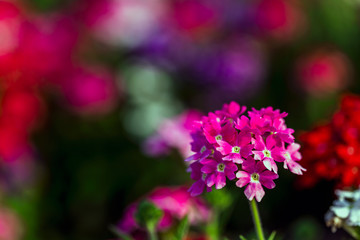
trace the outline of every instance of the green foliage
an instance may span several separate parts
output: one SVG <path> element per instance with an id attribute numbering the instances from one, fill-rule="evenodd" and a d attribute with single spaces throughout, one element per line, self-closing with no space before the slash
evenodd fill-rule
<path id="1" fill-rule="evenodd" d="M 243 236 L 241 235 L 239 236 L 240 240 L 248 240 Z"/>
<path id="2" fill-rule="evenodd" d="M 176 228 L 174 240 L 183 240 L 186 236 L 187 232 L 188 234 L 189 224 L 188 218 L 187 216 L 183 218 L 178 225 L 177 230 Z"/>
<path id="3" fill-rule="evenodd" d="M 215 208 L 221 211 L 222 211 L 230 207 L 233 202 L 234 198 L 231 195 L 229 191 L 225 189 L 220 189 L 222 190 L 213 191 L 207 194 L 206 197 L 209 203 Z"/>
<path id="4" fill-rule="evenodd" d="M 269 237 L 268 240 L 274 240 L 275 238 L 276 233 L 274 230 Z"/>
<path id="5" fill-rule="evenodd" d="M 154 230 L 156 228 L 157 224 L 163 215 L 163 212 L 152 203 L 148 201 L 145 200 L 139 203 L 138 209 L 135 215 L 135 218 L 137 222 L 140 226 L 143 226 L 150 230 Z"/>

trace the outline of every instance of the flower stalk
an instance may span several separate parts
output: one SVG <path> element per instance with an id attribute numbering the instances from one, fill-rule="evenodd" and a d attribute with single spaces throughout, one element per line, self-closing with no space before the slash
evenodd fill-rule
<path id="1" fill-rule="evenodd" d="M 261 221 L 258 209 L 257 204 L 255 199 L 254 199 L 249 202 L 250 203 L 250 207 L 252 215 L 255 228 L 258 239 L 259 240 L 265 240 L 265 239 L 261 223 Z"/>

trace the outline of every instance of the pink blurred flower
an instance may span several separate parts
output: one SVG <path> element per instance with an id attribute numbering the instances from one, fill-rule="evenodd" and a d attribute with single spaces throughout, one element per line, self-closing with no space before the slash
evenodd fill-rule
<path id="1" fill-rule="evenodd" d="M 220 25 L 221 21 L 219 7 L 213 2 L 209 1 L 189 0 L 183 1 L 176 1 L 173 3 L 172 10 L 173 11 L 172 16 L 174 19 L 174 24 L 176 29 L 182 34 L 188 37 L 195 38 L 199 38 L 208 37 L 209 33 L 213 33 Z"/>
<path id="2" fill-rule="evenodd" d="M 323 48 L 313 52 L 308 55 L 300 58 L 296 66 L 296 71 L 295 73 L 301 87 L 310 94 L 316 96 L 321 96 L 341 91 L 346 88 L 349 84 L 353 70 L 350 64 L 350 62 L 346 55 L 339 51 L 326 49 Z"/>
<path id="3" fill-rule="evenodd" d="M 19 32 L 21 24 L 24 20 L 23 17 L 24 17 L 19 5 L 14 2 L 10 1 L 5 1 L 1 0 L 0 3 L 0 37 L 1 35 L 0 42 L 0 56 L 7 54 L 12 51 L 18 46 L 19 38 Z"/>
<path id="4" fill-rule="evenodd" d="M 156 206 L 163 211 L 164 214 L 157 227 L 158 231 L 164 231 L 170 228 L 174 224 L 174 220 L 179 220 L 187 216 L 191 225 L 195 225 L 201 223 L 209 221 L 211 216 L 211 212 L 209 208 L 201 198 L 191 197 L 186 187 L 159 187 L 152 191 L 146 198 L 146 199 L 150 201 Z M 136 222 L 134 216 L 137 210 L 137 203 L 134 203 L 127 208 L 122 219 L 120 221 L 118 225 L 119 229 L 129 234 L 139 234 L 143 229 L 140 228 Z"/>
<path id="5" fill-rule="evenodd" d="M 195 121 L 199 121 L 201 115 L 198 111 L 194 110 L 187 110 L 179 115 L 169 119 L 164 120 L 160 125 L 154 135 L 147 139 L 143 147 L 145 153 L 151 156 L 157 156 L 166 154 L 169 150 L 169 148 L 175 148 L 184 156 L 188 156 L 192 153 L 190 147 L 191 137 L 189 131 L 194 127 Z"/>
<path id="6" fill-rule="evenodd" d="M 140 45 L 156 32 L 164 20 L 167 13 L 167 7 L 165 2 L 160 0 L 150 0 L 146 1 L 138 0 L 105 0 L 103 1 L 91 1 L 91 5 L 87 3 L 86 17 L 86 23 L 93 32 L 96 38 L 110 45 L 119 46 L 135 47 Z"/>
<path id="7" fill-rule="evenodd" d="M 102 114 L 107 113 L 115 107 L 118 95 L 117 88 L 113 77 L 107 72 L 105 70 L 98 67 L 83 66 L 81 67 L 74 68 L 64 75 L 62 80 L 60 81 L 62 93 L 63 93 L 67 103 L 69 104 L 72 109 L 81 114 L 90 115 Z"/>
<path id="8" fill-rule="evenodd" d="M 0 209 L 0 239 L 3 240 L 20 240 L 22 236 L 23 230 L 19 219 L 17 215 L 9 209 L 3 207 L 1 208 Z"/>

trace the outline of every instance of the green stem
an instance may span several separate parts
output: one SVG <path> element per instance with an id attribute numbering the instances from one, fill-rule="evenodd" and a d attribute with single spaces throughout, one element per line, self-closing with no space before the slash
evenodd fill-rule
<path id="1" fill-rule="evenodd" d="M 158 237 L 157 236 L 155 227 L 152 227 L 148 226 L 147 228 L 148 230 L 149 236 L 150 238 L 148 239 L 153 240 L 158 240 Z"/>
<path id="2" fill-rule="evenodd" d="M 255 227 L 256 232 L 258 237 L 258 240 L 265 240 L 265 239 L 262 228 L 261 223 L 259 212 L 257 207 L 256 200 L 254 199 L 250 201 L 250 207 L 252 214 L 253 220 Z"/>
<path id="3" fill-rule="evenodd" d="M 354 239 L 360 239 L 360 236 L 355 229 L 350 226 L 349 226 L 345 224 L 343 227 Z"/>

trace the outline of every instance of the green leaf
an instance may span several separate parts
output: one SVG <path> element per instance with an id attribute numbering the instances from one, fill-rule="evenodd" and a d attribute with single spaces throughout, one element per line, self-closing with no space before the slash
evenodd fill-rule
<path id="1" fill-rule="evenodd" d="M 269 240 L 274 240 L 275 239 L 276 231 L 273 231 L 268 239 Z"/>
<path id="2" fill-rule="evenodd" d="M 175 235 L 175 239 L 178 240 L 183 240 L 185 237 L 187 233 L 189 228 L 189 223 L 188 218 L 187 216 L 183 218 L 180 222 L 176 230 Z"/>
<path id="3" fill-rule="evenodd" d="M 159 221 L 163 215 L 163 211 L 155 206 L 154 204 L 146 200 L 139 203 L 137 211 L 135 215 L 135 218 L 138 224 L 145 227 L 150 231 L 154 231 Z"/>
<path id="4" fill-rule="evenodd" d="M 247 240 L 244 236 L 240 235 L 239 238 L 242 240 Z"/>
<path id="5" fill-rule="evenodd" d="M 133 238 L 128 235 L 120 230 L 120 229 L 115 226 L 111 225 L 113 226 L 110 226 L 110 231 L 115 235 L 121 239 L 124 240 L 133 240 Z"/>
<path id="6" fill-rule="evenodd" d="M 221 211 L 222 211 L 228 208 L 232 204 L 234 199 L 233 198 L 229 191 L 228 191 L 225 189 L 220 189 L 222 190 L 213 191 L 207 194 L 206 197 L 209 203 L 213 206 Z"/>

